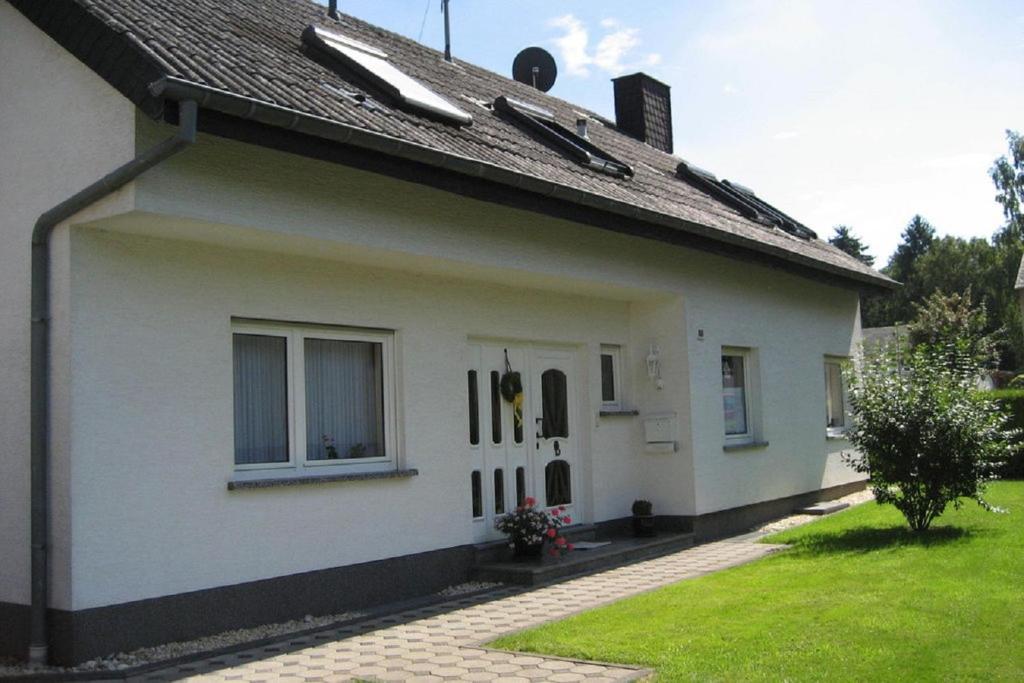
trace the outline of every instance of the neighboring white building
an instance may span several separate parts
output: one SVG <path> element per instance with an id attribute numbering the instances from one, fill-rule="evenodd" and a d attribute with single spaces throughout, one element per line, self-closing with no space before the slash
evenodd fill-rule
<path id="1" fill-rule="evenodd" d="M 0 621 L 0 654 L 25 655 L 31 604 L 30 501 L 45 501 L 50 658 L 67 663 L 115 650 L 311 613 L 329 613 L 424 594 L 470 577 L 474 544 L 495 540 L 492 519 L 527 494 L 569 505 L 577 522 L 602 524 L 627 517 L 634 498 L 649 498 L 664 527 L 692 529 L 701 539 L 743 528 L 801 503 L 863 485 L 840 461 L 845 413 L 835 363 L 850 355 L 859 337 L 858 291 L 892 284 L 741 187 L 723 182 L 672 156 L 668 88 L 641 74 L 616 81 L 617 125 L 578 107 L 345 16 L 335 20 L 308 0 L 0 1 L 0 377 Z M 60 218 L 49 239 L 49 332 L 49 407 L 46 498 L 30 485 L 30 239 L 39 216 L 189 124 L 190 101 L 198 102 L 198 138 L 115 190 L 97 192 L 81 210 Z M 506 356 L 525 386 L 522 427 L 495 385 L 506 369 Z"/>

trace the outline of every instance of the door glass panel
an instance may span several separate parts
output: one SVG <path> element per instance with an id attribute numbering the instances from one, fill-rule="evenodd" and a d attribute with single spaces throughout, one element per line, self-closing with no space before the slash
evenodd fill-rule
<path id="1" fill-rule="evenodd" d="M 555 369 L 548 369 L 541 375 L 542 405 L 542 437 L 547 438 L 561 437 L 565 438 L 569 436 L 568 413 L 567 380 L 566 376 L 562 371 Z"/>
<path id="2" fill-rule="evenodd" d="M 526 495 L 525 468 L 520 466 L 521 467 L 516 468 L 515 474 L 516 488 L 516 502 L 517 506 L 523 505 Z"/>
<path id="3" fill-rule="evenodd" d="M 483 516 L 482 488 L 481 483 L 481 476 L 479 471 L 472 471 L 471 476 L 472 513 L 473 518 L 479 518 Z"/>
<path id="4" fill-rule="evenodd" d="M 500 378 L 498 371 L 490 372 L 492 438 L 493 443 L 500 444 L 502 440 L 501 409 Z"/>
<path id="5" fill-rule="evenodd" d="M 469 424 L 469 432 L 470 444 L 475 446 L 479 444 L 479 412 L 478 379 L 476 370 L 469 370 L 468 375 Z"/>
<path id="6" fill-rule="evenodd" d="M 546 506 L 552 506 L 571 504 L 570 466 L 565 460 L 553 460 L 546 465 L 545 470 L 546 500 Z"/>
<path id="7" fill-rule="evenodd" d="M 503 469 L 499 468 L 494 471 L 494 500 L 495 514 L 499 515 L 505 513 Z"/>

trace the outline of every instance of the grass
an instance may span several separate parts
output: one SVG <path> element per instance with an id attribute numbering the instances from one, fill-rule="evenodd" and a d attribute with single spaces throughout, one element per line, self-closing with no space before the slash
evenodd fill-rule
<path id="1" fill-rule="evenodd" d="M 747 565 L 670 586 L 496 641 L 494 647 L 655 668 L 658 681 L 837 680 L 1024 681 L 1024 482 L 998 482 L 989 488 L 988 501 L 1009 509 L 1011 514 L 990 514 L 969 500 L 960 511 L 948 510 L 924 536 L 911 533 L 895 509 L 870 503 L 770 537 L 765 541 L 791 544 L 791 549 Z"/>

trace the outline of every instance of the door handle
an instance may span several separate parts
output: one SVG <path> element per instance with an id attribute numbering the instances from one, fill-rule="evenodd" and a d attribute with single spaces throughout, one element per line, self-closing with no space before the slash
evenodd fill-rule
<path id="1" fill-rule="evenodd" d="M 556 440 L 553 444 L 553 448 L 555 457 L 560 457 L 561 455 L 560 445 L 558 441 Z"/>

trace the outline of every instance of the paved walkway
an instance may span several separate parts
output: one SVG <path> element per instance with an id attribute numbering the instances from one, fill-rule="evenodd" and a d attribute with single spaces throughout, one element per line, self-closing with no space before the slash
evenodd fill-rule
<path id="1" fill-rule="evenodd" d="M 501 683 L 528 683 L 538 681 L 603 683 L 636 680 L 651 672 L 633 667 L 495 651 L 480 646 L 494 638 L 672 583 L 761 558 L 779 547 L 755 542 L 755 538 L 747 536 L 701 545 L 673 554 L 531 590 L 508 588 L 489 595 L 483 603 L 480 598 L 466 598 L 302 637 L 256 649 L 218 657 L 152 673 L 132 680 L 137 681 L 272 681 L 282 683 L 305 681 L 495 681 Z"/>

